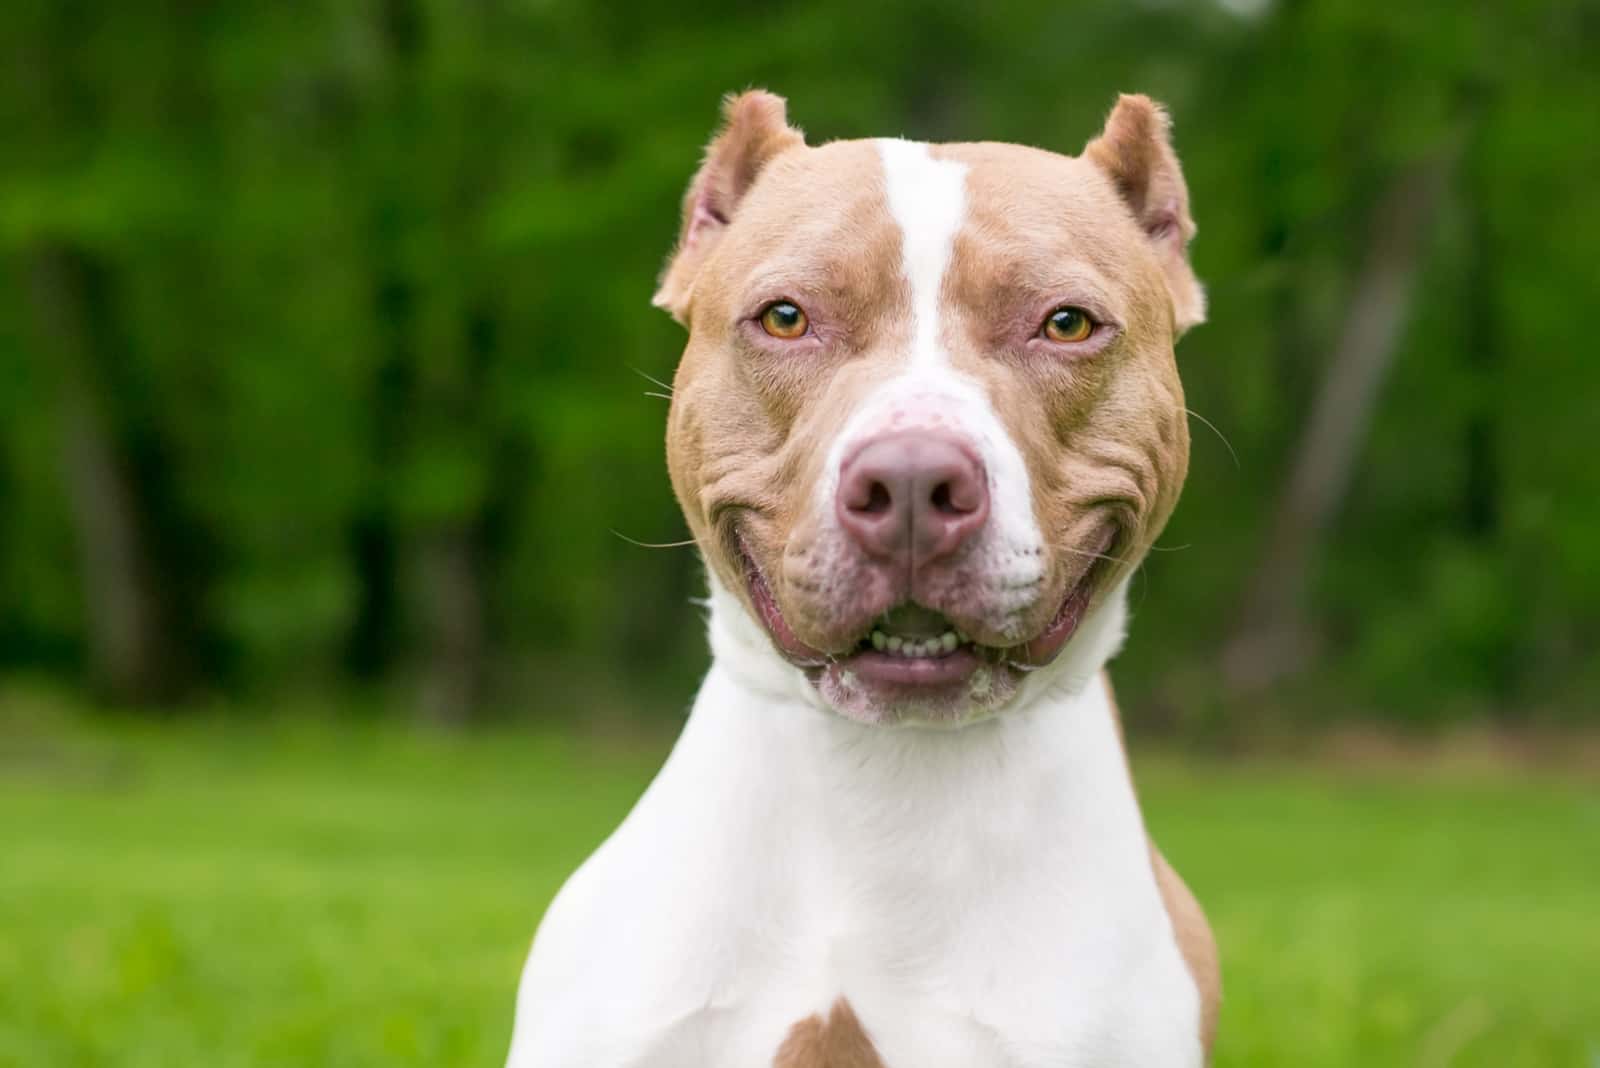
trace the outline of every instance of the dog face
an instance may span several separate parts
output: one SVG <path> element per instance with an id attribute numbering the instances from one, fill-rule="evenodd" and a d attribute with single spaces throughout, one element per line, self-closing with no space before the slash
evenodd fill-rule
<path id="1" fill-rule="evenodd" d="M 1059 657 L 1086 616 L 1120 589 L 1169 518 L 1186 470 L 1189 437 L 1172 344 L 1203 316 L 1203 298 L 1185 255 L 1193 225 L 1163 112 L 1145 97 L 1122 97 L 1100 136 L 1077 158 L 1011 145 L 849 141 L 808 148 L 777 97 L 753 91 L 728 100 L 725 121 L 685 199 L 682 235 L 656 297 L 691 333 L 674 384 L 667 445 L 673 486 L 713 576 L 762 625 L 776 653 L 803 671 L 834 711 L 868 723 L 957 723 L 994 713 L 1014 698 L 1025 675 Z"/>

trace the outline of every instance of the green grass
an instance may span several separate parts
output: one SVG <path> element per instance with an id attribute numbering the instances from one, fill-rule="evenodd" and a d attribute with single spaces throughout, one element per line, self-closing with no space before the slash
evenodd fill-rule
<path id="1" fill-rule="evenodd" d="M 396 727 L 281 725 L 88 726 L 68 719 L 31 727 L 0 718 L 0 1066 L 499 1065 L 507 1042 L 517 973 L 539 913 L 566 874 L 625 812 L 662 755 L 656 743 L 621 749 L 567 737 L 499 732 L 461 738 L 418 735 Z M 1286 765 L 1229 765 L 1163 758 L 1137 760 L 1147 812 L 1160 843 L 1209 909 L 1223 950 L 1226 991 L 1217 1064 L 1227 1066 L 1469 1065 L 1590 1068 L 1600 1057 L 1600 790 L 1530 777 L 1356 777 Z"/>

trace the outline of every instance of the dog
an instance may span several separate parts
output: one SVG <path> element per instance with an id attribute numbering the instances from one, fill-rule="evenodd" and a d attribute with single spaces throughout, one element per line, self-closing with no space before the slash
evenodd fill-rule
<path id="1" fill-rule="evenodd" d="M 683 201 L 681 234 L 653 300 L 689 329 L 673 388 L 666 438 L 671 482 L 708 571 L 711 666 L 671 756 L 625 821 L 564 886 L 540 924 L 520 986 L 510 1068 L 820 1068 L 1201 1066 L 1208 1059 L 1220 993 L 1215 944 L 1199 905 L 1147 838 L 1103 667 L 1124 638 L 1126 583 L 1172 514 L 1187 468 L 1189 437 L 1173 344 L 1204 317 L 1204 296 L 1187 257 L 1194 226 L 1165 111 L 1145 96 L 1121 96 L 1100 133 L 1077 158 L 1010 144 L 849 140 L 809 147 L 778 96 L 755 90 L 734 96 Z"/>

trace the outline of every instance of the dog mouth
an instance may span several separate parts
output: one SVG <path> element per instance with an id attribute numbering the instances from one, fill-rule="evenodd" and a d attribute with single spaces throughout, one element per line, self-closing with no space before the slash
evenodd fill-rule
<path id="1" fill-rule="evenodd" d="M 850 670 L 857 680 L 898 688 L 903 690 L 964 684 L 983 665 L 1001 666 L 1007 659 L 1007 649 L 977 642 L 941 613 L 908 600 L 883 614 L 847 655 L 835 660 L 840 670 Z"/>
<path id="2" fill-rule="evenodd" d="M 908 659 L 931 659 L 949 655 L 964 646 L 978 648 L 961 629 L 938 612 L 912 602 L 905 602 L 886 613 L 856 645 L 852 655 L 874 652 L 882 653 L 892 658 Z"/>
<path id="3" fill-rule="evenodd" d="M 1086 565 L 1069 583 L 1056 613 L 1042 630 L 1021 641 L 1003 645 L 983 643 L 968 632 L 981 629 L 914 600 L 905 599 L 874 615 L 853 638 L 831 652 L 808 645 L 790 628 L 765 577 L 740 533 L 734 537 L 753 607 L 780 652 L 818 685 L 830 702 L 853 718 L 878 720 L 883 716 L 858 714 L 865 707 L 884 704 L 931 703 L 953 709 L 961 705 L 997 703 L 1013 692 L 1022 675 L 1048 664 L 1075 635 L 1106 575 L 1117 561 L 1113 550 L 1120 540 L 1121 524 L 1112 520 L 1085 544 Z"/>

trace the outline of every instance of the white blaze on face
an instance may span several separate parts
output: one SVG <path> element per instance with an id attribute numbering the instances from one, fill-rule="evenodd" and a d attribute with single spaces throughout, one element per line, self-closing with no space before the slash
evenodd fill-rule
<path id="1" fill-rule="evenodd" d="M 955 432 L 970 442 L 986 468 L 991 508 L 990 523 L 974 547 L 978 572 L 992 588 L 991 606 L 996 617 L 1024 609 L 1039 592 L 1035 585 L 1043 578 L 1042 538 L 1034 515 L 1029 475 L 1023 458 L 980 382 L 954 369 L 944 339 L 946 321 L 941 296 L 955 241 L 966 215 L 965 164 L 933 159 L 926 144 L 884 139 L 878 143 L 884 171 L 889 209 L 901 232 L 902 271 L 909 284 L 910 347 L 903 370 L 864 396 L 831 446 L 817 504 L 830 517 L 841 462 L 863 442 L 883 432 L 928 428 Z"/>
<path id="2" fill-rule="evenodd" d="M 895 140 L 880 140 L 878 145 L 885 172 L 889 208 L 902 229 L 902 267 L 911 287 L 914 330 L 911 359 L 914 366 L 948 366 L 948 356 L 941 343 L 939 297 L 955 239 L 965 214 L 965 164 L 933 159 L 926 144 Z"/>

